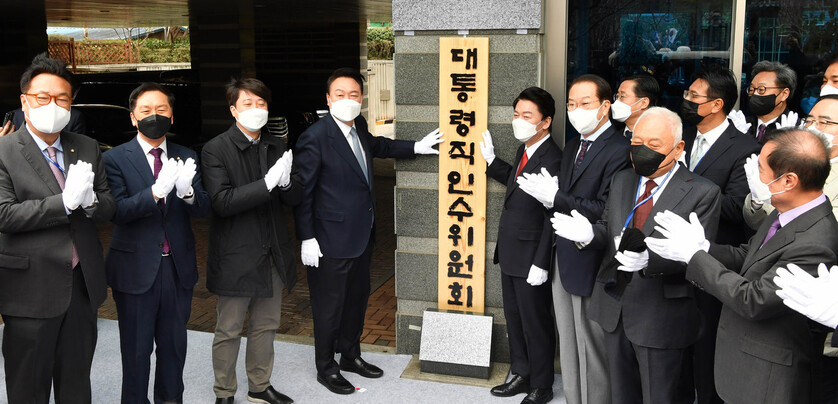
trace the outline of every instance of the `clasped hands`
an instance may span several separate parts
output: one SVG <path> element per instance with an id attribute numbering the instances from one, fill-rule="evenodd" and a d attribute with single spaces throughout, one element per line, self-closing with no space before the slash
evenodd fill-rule
<path id="1" fill-rule="evenodd" d="M 197 166 L 193 158 L 189 158 L 185 161 L 170 158 L 163 161 L 163 165 L 158 173 L 157 178 L 151 189 L 155 200 L 159 200 L 165 198 L 175 188 L 177 195 L 181 199 L 193 196 L 192 182 L 197 170 Z"/>

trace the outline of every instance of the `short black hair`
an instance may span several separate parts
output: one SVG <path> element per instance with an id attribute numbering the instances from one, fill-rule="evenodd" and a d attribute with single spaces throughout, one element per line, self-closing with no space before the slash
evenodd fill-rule
<path id="1" fill-rule="evenodd" d="M 71 87 L 71 97 L 76 94 L 77 84 L 73 74 L 66 68 L 66 62 L 56 59 L 50 58 L 45 51 L 35 56 L 30 64 L 22 74 L 20 80 L 20 87 L 21 93 L 28 93 L 33 78 L 41 74 L 51 74 L 60 77 L 68 82 Z"/>
<path id="2" fill-rule="evenodd" d="M 234 106 L 240 96 L 241 91 L 246 91 L 260 97 L 269 103 L 271 102 L 272 94 L 271 90 L 260 80 L 252 77 L 247 77 L 243 78 L 234 78 L 226 85 L 226 98 L 229 106 Z"/>
<path id="3" fill-rule="evenodd" d="M 738 98 L 738 89 L 734 75 L 730 69 L 715 64 L 711 64 L 698 71 L 694 77 L 693 82 L 699 79 L 703 80 L 708 83 L 708 96 L 712 99 L 721 98 L 723 101 L 723 112 L 727 115 L 733 108 Z"/>
<path id="4" fill-rule="evenodd" d="M 624 81 L 634 81 L 634 87 L 633 91 L 638 98 L 648 98 L 650 101 L 650 106 L 657 106 L 661 96 L 661 91 L 660 86 L 656 79 L 647 74 L 639 74 L 626 77 Z"/>
<path id="5" fill-rule="evenodd" d="M 612 90 L 610 84 L 606 80 L 601 77 L 597 75 L 591 74 L 583 74 L 572 81 L 568 89 L 570 89 L 574 85 L 578 83 L 585 82 L 590 82 L 594 84 L 597 88 L 596 92 L 597 96 L 601 102 L 607 101 L 611 101 L 612 94 Z"/>
<path id="6" fill-rule="evenodd" d="M 523 90 L 513 102 L 512 106 L 515 108 L 520 100 L 527 100 L 533 102 L 537 107 L 544 120 L 549 117 L 553 120 L 555 113 L 555 101 L 551 94 L 545 90 L 541 88 L 533 86 Z M 548 129 L 552 128 L 552 121 Z"/>
<path id="7" fill-rule="evenodd" d="M 822 138 L 810 130 L 795 128 L 784 128 L 771 131 L 766 135 L 766 144 L 772 142 L 776 144 L 776 148 L 767 158 L 768 165 L 776 176 L 793 172 L 798 176 L 802 190 L 809 191 L 822 190 L 830 171 L 829 153 Z"/>
<path id="8" fill-rule="evenodd" d="M 152 82 L 144 82 L 132 91 L 129 96 L 129 109 L 132 113 L 136 106 L 137 99 L 144 93 L 152 91 L 158 91 L 166 95 L 171 109 L 174 110 L 174 106 L 175 98 L 172 92 L 160 84 Z"/>
<path id="9" fill-rule="evenodd" d="M 363 94 L 364 77 L 359 70 L 353 68 L 346 67 L 337 69 L 328 77 L 326 84 L 326 91 L 327 95 L 330 91 L 331 85 L 336 79 L 343 77 L 347 77 L 355 80 L 359 85 L 361 89 L 361 93 Z"/>

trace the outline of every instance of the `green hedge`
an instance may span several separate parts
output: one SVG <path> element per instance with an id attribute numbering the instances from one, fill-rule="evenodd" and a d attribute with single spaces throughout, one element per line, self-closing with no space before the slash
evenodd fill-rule
<path id="1" fill-rule="evenodd" d="M 371 27 L 367 29 L 367 38 L 368 60 L 390 60 L 393 58 L 394 48 L 394 36 L 392 28 L 387 27 L 377 28 Z"/>

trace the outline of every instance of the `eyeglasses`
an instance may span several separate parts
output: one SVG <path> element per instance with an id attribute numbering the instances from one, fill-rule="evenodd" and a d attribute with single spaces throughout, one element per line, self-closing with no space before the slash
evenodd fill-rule
<path id="1" fill-rule="evenodd" d="M 749 96 L 754 94 L 755 92 L 759 95 L 764 95 L 766 90 L 769 89 L 781 89 L 786 87 L 772 87 L 760 86 L 758 87 L 750 87 L 747 89 L 747 93 Z"/>
<path id="2" fill-rule="evenodd" d="M 825 119 L 818 120 L 814 118 L 807 118 L 803 120 L 804 127 L 809 127 L 814 124 L 817 129 L 822 130 L 826 129 L 830 125 L 838 125 L 838 122 Z"/>
<path id="3" fill-rule="evenodd" d="M 622 95 L 618 93 L 615 93 L 612 100 L 617 101 L 634 98 L 638 98 L 640 97 L 635 97 L 625 94 L 627 95 Z"/>
<path id="4" fill-rule="evenodd" d="M 601 106 L 602 102 L 600 101 L 587 101 L 580 104 L 578 104 L 574 102 L 568 102 L 567 105 L 567 111 L 572 111 L 578 108 L 578 107 L 582 107 L 582 109 L 587 110 L 593 109 L 590 105 L 599 102 Z"/>
<path id="5" fill-rule="evenodd" d="M 695 98 L 699 98 L 700 97 L 710 99 L 714 98 L 707 95 L 702 95 L 695 93 L 690 92 L 689 90 L 685 90 L 683 96 L 683 98 L 687 100 L 691 100 Z"/>
<path id="6" fill-rule="evenodd" d="M 52 96 L 47 93 L 38 93 L 34 94 L 23 94 L 26 96 L 33 97 L 39 105 L 48 105 L 54 100 L 57 105 L 63 107 L 68 107 L 71 105 L 72 101 L 71 97 L 64 95 Z"/>

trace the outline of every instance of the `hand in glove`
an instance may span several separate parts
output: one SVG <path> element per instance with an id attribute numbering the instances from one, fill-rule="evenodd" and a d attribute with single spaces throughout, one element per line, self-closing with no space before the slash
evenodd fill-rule
<path id="1" fill-rule="evenodd" d="M 594 236 L 592 224 L 580 213 L 576 210 L 571 210 L 571 216 L 556 212 L 551 220 L 555 233 L 559 236 L 574 242 L 588 244 L 593 240 Z"/>
<path id="2" fill-rule="evenodd" d="M 495 154 L 492 139 L 490 132 L 487 129 L 482 135 L 484 142 L 479 142 L 480 150 L 483 157 L 486 161 L 488 165 L 492 165 L 491 164 L 495 158 Z"/>
<path id="3" fill-rule="evenodd" d="M 191 157 L 187 159 L 185 163 L 182 161 L 178 161 L 178 165 L 177 176 L 175 184 L 177 192 L 177 196 L 182 199 L 193 194 L 192 183 L 194 177 L 197 171 L 197 167 L 194 159 Z"/>
<path id="4" fill-rule="evenodd" d="M 265 177 L 265 181 L 268 191 L 270 191 L 278 185 L 282 186 L 286 186 L 290 183 L 290 179 L 292 160 L 292 150 L 287 150 L 275 163 L 268 171 Z"/>
<path id="5" fill-rule="evenodd" d="M 648 250 L 644 250 L 643 252 L 623 251 L 625 252 L 618 251 L 615 255 L 615 257 L 620 264 L 617 268 L 619 271 L 630 272 L 638 272 L 644 269 L 648 266 L 649 257 Z"/>
<path id="6" fill-rule="evenodd" d="M 158 174 L 157 178 L 151 189 L 156 201 L 165 198 L 172 190 L 178 177 L 178 164 L 176 160 L 170 158 L 163 161 L 162 167 Z"/>
<path id="7" fill-rule="evenodd" d="M 529 271 L 528 276 L 526 280 L 527 283 L 533 286 L 538 286 L 544 283 L 548 278 L 548 271 L 540 268 L 536 265 L 532 265 Z"/>
<path id="8" fill-rule="evenodd" d="M 96 196 L 94 191 L 93 186 L 95 175 L 92 170 L 92 164 L 80 161 L 76 164 L 83 168 L 84 172 L 85 193 L 81 202 L 80 207 L 84 208 L 91 207 L 96 201 Z"/>
<path id="9" fill-rule="evenodd" d="M 838 328 L 838 266 L 834 266 L 828 271 L 825 264 L 821 263 L 818 268 L 819 278 L 815 278 L 795 264 L 790 263 L 787 268 L 777 268 L 777 275 L 773 279 L 774 283 L 781 288 L 776 291 L 777 295 L 782 298 L 785 305 L 815 321 L 833 329 Z"/>
<path id="10" fill-rule="evenodd" d="M 707 252 L 711 244 L 706 240 L 704 229 L 695 212 L 690 213 L 689 222 L 669 210 L 655 214 L 654 220 L 657 224 L 654 228 L 666 238 L 656 238 L 648 237 L 644 240 L 648 248 L 665 259 L 688 263 L 695 253 L 701 250 Z"/>
<path id="11" fill-rule="evenodd" d="M 777 124 L 777 129 L 786 128 L 793 128 L 798 126 L 798 114 L 792 110 L 787 113 L 780 116 L 778 126 Z"/>
<path id="12" fill-rule="evenodd" d="M 546 168 L 542 167 L 540 174 L 523 173 L 522 175 L 516 178 L 519 188 L 543 204 L 546 208 L 552 208 L 555 196 L 559 189 L 558 177 L 550 175 Z"/>
<path id="13" fill-rule="evenodd" d="M 301 252 L 301 259 L 303 264 L 310 267 L 319 267 L 319 258 L 323 256 L 316 238 L 310 238 L 302 241 Z"/>
<path id="14" fill-rule="evenodd" d="M 744 167 L 745 172 L 750 191 L 751 198 L 755 203 L 762 204 L 770 203 L 771 195 L 768 185 L 762 182 L 759 177 L 758 162 L 758 155 L 754 154 L 747 158 Z"/>
<path id="15" fill-rule="evenodd" d="M 751 126 L 751 124 L 747 122 L 747 120 L 743 113 L 739 110 L 733 110 L 729 113 L 728 117 L 739 131 L 743 133 L 747 133 Z"/>
<path id="16" fill-rule="evenodd" d="M 432 147 L 443 142 L 443 133 L 439 133 L 439 127 L 437 129 L 428 134 L 422 139 L 414 143 L 414 154 L 434 154 L 438 155 L 440 152 Z"/>
<path id="17" fill-rule="evenodd" d="M 88 174 L 83 166 L 83 162 L 69 165 L 65 180 L 65 184 L 62 196 L 64 206 L 70 211 L 77 209 L 82 203 L 88 191 L 87 183 L 89 178 Z"/>

